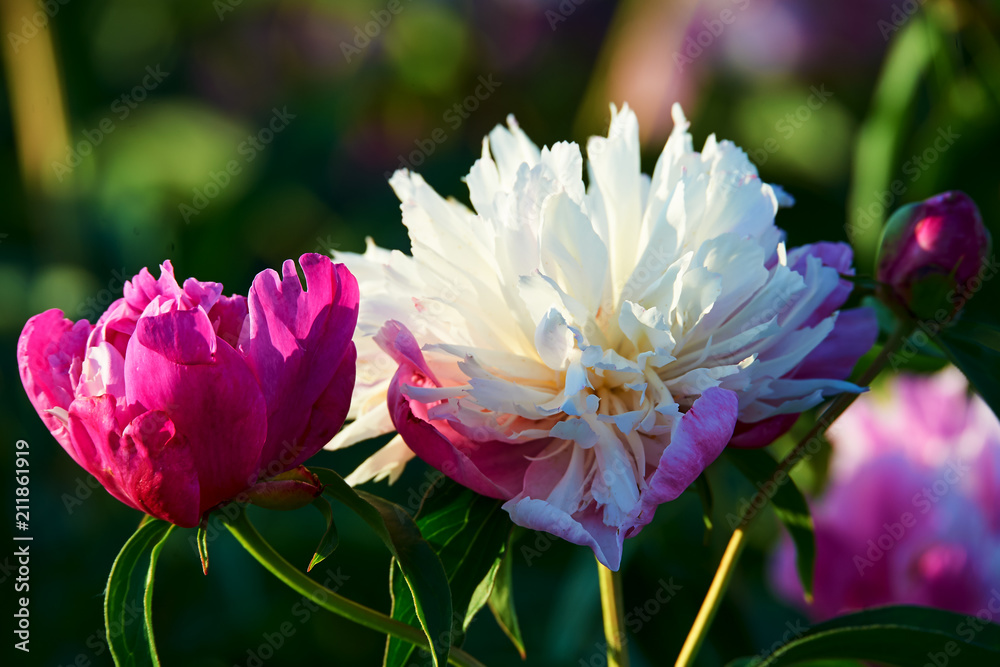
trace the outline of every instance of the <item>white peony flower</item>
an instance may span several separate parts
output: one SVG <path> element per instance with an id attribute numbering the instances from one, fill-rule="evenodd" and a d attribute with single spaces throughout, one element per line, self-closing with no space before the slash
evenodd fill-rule
<path id="1" fill-rule="evenodd" d="M 334 253 L 360 281 L 361 303 L 357 332 L 358 376 L 350 417 L 355 420 L 327 446 L 334 450 L 395 429 L 399 434 L 348 478 L 353 483 L 396 477 L 415 454 L 465 486 L 503 500 L 514 522 L 590 546 L 605 565 L 618 569 L 623 539 L 649 522 L 658 504 L 677 497 L 726 446 L 761 446 L 789 428 L 796 415 L 836 393 L 860 389 L 845 381 L 855 361 L 875 342 L 875 320 L 868 310 L 836 312 L 849 295 L 850 249 L 843 244 L 819 244 L 786 251 L 773 218 L 786 195 L 761 181 L 743 151 L 710 135 L 701 153 L 694 152 L 683 111 L 674 106 L 675 128 L 650 177 L 641 173 L 638 121 L 628 106 L 613 111 L 609 135 L 589 140 L 586 184 L 580 147 L 563 142 L 539 150 L 513 121 L 492 131 L 466 180 L 473 209 L 439 196 L 419 175 L 400 170 L 391 178 L 411 241 L 413 256 L 368 245 L 365 254 Z"/>

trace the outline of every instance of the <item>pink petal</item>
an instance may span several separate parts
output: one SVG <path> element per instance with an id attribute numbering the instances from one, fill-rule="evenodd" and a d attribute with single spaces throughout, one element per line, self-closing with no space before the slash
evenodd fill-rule
<path id="1" fill-rule="evenodd" d="M 504 504 L 503 508 L 509 513 L 513 522 L 529 529 L 544 531 L 573 543 L 591 548 L 599 561 L 614 572 L 620 568 L 624 535 L 624 531 L 603 523 L 603 514 L 593 505 L 587 510 L 571 515 L 543 500 L 532 498 L 522 498 L 518 497 Z"/>
<path id="2" fill-rule="evenodd" d="M 144 315 L 136 328 L 141 331 L 163 328 L 162 332 L 149 338 L 137 334 L 130 340 L 125 360 L 126 398 L 130 406 L 136 404 L 145 410 L 159 410 L 167 415 L 192 452 L 200 485 L 201 507 L 210 507 L 235 496 L 257 480 L 261 452 L 267 427 L 265 402 L 256 379 L 244 360 L 233 348 L 215 336 L 205 312 L 199 308 L 191 311 L 173 311 L 163 315 Z M 177 312 L 191 313 L 204 320 L 191 326 L 192 322 L 174 317 Z M 201 363 L 203 353 L 215 343 L 215 355 Z M 144 324 L 146 318 L 163 318 L 160 323 Z M 169 327 L 177 323 L 184 329 L 170 334 Z M 194 352 L 187 352 L 178 342 L 183 340 Z M 163 347 L 149 347 L 146 343 L 163 343 Z M 198 342 L 196 335 L 203 335 L 207 338 Z"/>
<path id="3" fill-rule="evenodd" d="M 800 364 L 789 376 L 795 378 L 817 378 L 846 379 L 859 359 L 872 348 L 877 339 L 878 327 L 874 309 L 865 307 L 841 311 L 838 315 L 833 330 Z"/>
<path id="4" fill-rule="evenodd" d="M 737 422 L 733 436 L 729 441 L 728 446 L 739 448 L 755 448 L 764 447 L 771 444 L 790 429 L 798 419 L 799 413 L 794 414 L 783 414 L 774 416 L 755 423 Z"/>
<path id="5" fill-rule="evenodd" d="M 148 269 L 144 267 L 123 286 L 123 297 L 130 307 L 137 312 L 137 317 L 156 296 L 164 296 L 170 298 L 176 298 L 180 293 L 180 287 L 176 281 L 170 260 L 165 260 L 161 265 L 160 279 L 154 279 Z"/>
<path id="6" fill-rule="evenodd" d="M 78 381 L 87 339 L 92 328 L 89 322 L 82 320 L 74 323 L 64 318 L 61 310 L 51 309 L 33 317 L 25 324 L 17 343 L 17 358 L 21 381 L 29 399 L 46 426 L 56 439 L 78 464 L 87 469 L 87 458 L 74 444 L 64 421 L 48 411 L 54 408 L 68 410 L 74 399 L 74 389 Z"/>
<path id="7" fill-rule="evenodd" d="M 488 497 L 507 499 L 517 493 L 513 489 L 501 487 L 483 473 L 467 455 L 438 431 L 426 418 L 426 405 L 408 400 L 400 389 L 404 383 L 417 385 L 428 380 L 411 365 L 400 366 L 390 385 L 387 398 L 390 415 L 397 432 L 416 455 L 460 484 Z"/>
<path id="8" fill-rule="evenodd" d="M 177 432 L 176 427 L 163 411 L 149 411 L 137 416 L 124 430 L 117 454 L 118 472 L 124 493 L 141 509 L 151 515 L 183 527 L 195 527 L 200 521 L 203 512 L 212 506 L 201 507 L 199 482 L 193 454 L 185 437 Z"/>
<path id="9" fill-rule="evenodd" d="M 789 251 L 787 259 L 788 266 L 805 277 L 807 271 L 806 264 L 807 258 L 812 256 L 819 257 L 824 265 L 833 268 L 839 273 L 845 275 L 853 275 L 854 271 L 852 266 L 853 252 L 851 247 L 844 243 L 821 242 L 793 248 Z M 852 284 L 847 280 L 842 279 L 835 288 L 805 322 L 803 326 L 812 327 L 831 315 L 844 304 L 852 290 Z"/>
<path id="10" fill-rule="evenodd" d="M 531 462 L 528 457 L 535 456 L 550 442 L 546 439 L 520 444 L 492 441 L 475 441 L 461 435 L 442 420 L 430 420 L 427 415 L 430 405 L 409 399 L 405 394 L 407 386 L 438 386 L 412 334 L 398 322 L 389 321 L 375 338 L 379 344 L 401 364 L 389 386 L 387 400 L 390 416 L 398 433 L 414 453 L 426 462 L 457 482 L 483 495 L 507 500 L 517 494 L 523 484 L 524 474 Z"/>
<path id="11" fill-rule="evenodd" d="M 285 261 L 282 278 L 269 269 L 258 274 L 249 293 L 249 339 L 241 349 L 258 380 L 267 406 L 267 436 L 264 459 L 265 464 L 280 456 L 299 462 L 318 451 L 325 442 L 309 433 L 330 433 L 340 429 L 345 411 L 328 412 L 323 424 L 323 414 L 314 409 L 322 398 L 328 408 L 329 396 L 342 395 L 340 383 L 329 393 L 352 346 L 351 341 L 357 320 L 359 294 L 356 280 L 343 265 L 334 265 L 328 257 L 316 254 L 306 254 L 299 257 L 307 288 L 303 289 L 293 261 Z"/>
<path id="12" fill-rule="evenodd" d="M 68 415 L 68 430 L 81 459 L 77 462 L 98 480 L 115 498 L 136 509 L 143 509 L 134 502 L 126 491 L 117 468 L 115 457 L 120 443 L 120 428 L 117 416 L 118 410 L 115 398 L 109 395 L 77 398 L 70 407 Z"/>
<path id="13" fill-rule="evenodd" d="M 249 311 L 246 297 L 239 295 L 233 295 L 229 297 L 222 296 L 208 312 L 209 318 L 218 336 L 231 345 L 234 349 L 238 349 L 241 335 Z"/>
<path id="14" fill-rule="evenodd" d="M 216 351 L 217 336 L 205 311 L 199 308 L 188 310 L 182 310 L 176 301 L 163 301 L 163 297 L 157 297 L 147 308 L 142 317 L 138 320 L 134 337 L 143 347 L 153 350 L 175 364 L 208 364 L 212 362 Z"/>
<path id="15" fill-rule="evenodd" d="M 185 311 L 200 306 L 207 311 L 211 309 L 221 295 L 223 285 L 213 282 L 203 282 L 190 278 L 185 281 L 183 290 L 178 284 L 174 276 L 172 264 L 168 259 L 160 265 L 160 279 L 154 279 L 146 267 L 123 284 L 123 298 L 113 303 L 97 322 L 97 326 L 106 326 L 108 330 L 124 335 L 120 337 L 109 333 L 107 338 L 124 356 L 127 337 L 133 334 L 136 322 L 151 302 L 160 296 L 165 301 L 176 301 Z"/>
<path id="16" fill-rule="evenodd" d="M 357 354 L 355 346 L 351 342 L 327 389 L 317 398 L 307 418 L 307 422 L 300 438 L 295 441 L 282 441 L 279 448 L 271 448 L 271 442 L 265 444 L 260 463 L 265 469 L 265 478 L 300 465 L 318 451 L 335 436 L 346 419 L 350 406 L 355 380 Z"/>
<path id="17" fill-rule="evenodd" d="M 713 387 L 706 390 L 683 416 L 648 483 L 648 488 L 642 493 L 641 510 L 636 518 L 636 528 L 650 523 L 658 505 L 676 499 L 720 454 L 733 434 L 738 412 L 738 399 L 736 394 L 729 390 Z"/>

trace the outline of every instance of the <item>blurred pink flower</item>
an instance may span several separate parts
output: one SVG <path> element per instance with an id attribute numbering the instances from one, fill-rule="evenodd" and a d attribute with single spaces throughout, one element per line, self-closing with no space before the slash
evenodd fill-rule
<path id="1" fill-rule="evenodd" d="M 197 525 L 205 511 L 251 487 L 259 480 L 294 468 L 322 447 L 339 430 L 347 413 L 354 382 L 356 350 L 350 339 L 357 320 L 358 284 L 347 269 L 318 254 L 308 254 L 299 258 L 308 288 L 304 291 L 293 260 L 285 261 L 282 278 L 269 269 L 257 275 L 248 296 L 222 296 L 222 284 L 188 279 L 179 287 L 169 260 L 163 263 L 158 281 L 145 268 L 124 286 L 124 296 L 113 303 L 94 325 L 84 319 L 74 323 L 55 308 L 33 317 L 25 324 L 16 353 L 24 389 L 43 421 L 65 450 L 115 497 L 134 508 L 184 527 Z"/>
<path id="2" fill-rule="evenodd" d="M 919 604 L 971 614 L 981 609 L 1000 582 L 1000 422 L 981 399 L 967 395 L 967 382 L 958 370 L 950 369 L 931 377 L 900 377 L 887 388 L 890 397 L 881 404 L 875 396 L 863 398 L 835 423 L 829 434 L 834 447 L 829 490 L 812 505 L 817 539 L 814 601 L 808 611 L 819 620 L 845 612 L 887 604 Z M 772 560 L 772 578 L 781 595 L 801 603 L 802 594 L 795 571 L 793 545 L 786 541 Z"/>

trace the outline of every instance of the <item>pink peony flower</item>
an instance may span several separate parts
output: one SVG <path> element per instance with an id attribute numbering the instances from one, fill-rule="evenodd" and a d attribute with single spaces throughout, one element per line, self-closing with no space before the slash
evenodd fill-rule
<path id="1" fill-rule="evenodd" d="M 829 434 L 834 447 L 828 490 L 813 505 L 817 544 L 814 601 L 808 611 L 818 620 L 869 607 L 890 604 L 918 604 L 972 614 L 981 609 L 1000 580 L 1000 422 L 981 398 L 968 396 L 966 379 L 956 369 L 948 369 L 931 378 L 901 377 L 891 383 L 881 404 L 876 396 L 864 397 L 831 427 Z M 786 540 L 772 560 L 772 578 L 779 593 L 801 604 L 802 594 L 795 571 L 793 546 Z"/>
<path id="2" fill-rule="evenodd" d="M 340 428 L 348 411 L 354 382 L 356 353 L 351 337 L 357 320 L 358 288 L 349 270 L 320 255 L 306 254 L 299 259 L 307 283 L 304 290 L 292 259 L 284 262 L 282 278 L 269 269 L 257 275 L 248 296 L 222 296 L 222 284 L 188 279 L 179 287 L 169 260 L 163 263 L 158 281 L 145 269 L 124 285 L 124 296 L 113 303 L 94 325 L 84 320 L 73 323 L 55 308 L 30 318 L 23 330 L 16 349 L 21 378 L 28 397 L 55 438 L 79 465 L 95 476 L 111 494 L 129 506 L 186 528 L 197 525 L 206 511 L 248 489 L 259 480 L 294 468 L 321 448 Z"/>
<path id="3" fill-rule="evenodd" d="M 412 257 L 370 246 L 365 254 L 337 253 L 358 277 L 365 294 L 358 325 L 359 375 L 351 423 L 328 446 L 334 449 L 393 430 L 399 434 L 348 478 L 351 483 L 396 476 L 415 455 L 476 492 L 503 500 L 513 522 L 588 546 L 611 570 L 619 567 L 624 540 L 649 524 L 658 505 L 676 498 L 720 453 L 736 431 L 735 446 L 762 446 L 789 427 L 797 414 L 840 392 L 862 390 L 845 380 L 856 361 L 874 342 L 877 327 L 871 310 L 839 310 L 850 292 L 851 250 L 843 244 L 820 243 L 787 251 L 774 217 L 788 196 L 762 181 L 744 153 L 732 143 L 709 137 L 702 152 L 694 151 L 686 117 L 675 107 L 675 128 L 650 177 L 640 171 L 638 119 L 627 106 L 613 112 L 608 136 L 590 138 L 586 164 L 579 145 L 561 142 L 539 149 L 512 120 L 491 132 L 467 179 L 472 209 L 438 195 L 420 176 L 401 170 L 392 179 L 412 241 Z"/>

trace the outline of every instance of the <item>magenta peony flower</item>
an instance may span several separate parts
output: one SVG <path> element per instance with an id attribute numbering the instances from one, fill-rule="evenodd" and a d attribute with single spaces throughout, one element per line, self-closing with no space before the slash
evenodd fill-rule
<path id="1" fill-rule="evenodd" d="M 356 351 L 351 339 L 357 320 L 358 290 L 354 276 L 345 268 L 316 253 L 299 258 L 307 286 L 304 291 L 293 260 L 285 261 L 282 278 L 269 269 L 257 275 L 248 296 L 222 296 L 222 284 L 188 279 L 179 287 L 169 260 L 163 263 L 158 281 L 145 269 L 124 285 L 124 297 L 115 301 L 94 325 L 84 319 L 73 324 L 54 308 L 29 319 L 19 339 L 17 353 L 23 387 L 43 421 L 65 450 L 115 497 L 132 507 L 186 528 L 197 525 L 206 511 L 248 489 L 259 480 L 294 468 L 321 448 L 340 428 L 348 411 L 355 374 Z"/>
<path id="2" fill-rule="evenodd" d="M 878 397 L 862 398 L 828 431 L 834 446 L 829 488 L 819 501 L 812 503 L 817 543 L 814 601 L 808 611 L 817 619 L 884 604 L 919 604 L 972 614 L 982 608 L 1000 581 L 1000 423 L 982 399 L 967 396 L 967 381 L 957 370 L 950 369 L 930 378 L 900 377 L 887 388 L 890 398 L 879 405 Z M 799 603 L 803 598 L 794 565 L 794 547 L 786 541 L 772 561 L 772 578 L 779 592 Z"/>
<path id="3" fill-rule="evenodd" d="M 946 303 L 946 292 L 965 286 L 982 271 L 990 253 L 991 239 L 974 202 L 962 192 L 950 191 L 898 209 L 885 225 L 878 262 L 877 278 L 893 291 L 896 298 L 911 311 L 919 315 L 929 316 Z M 947 297 L 948 307 L 955 304 L 952 298 Z"/>

